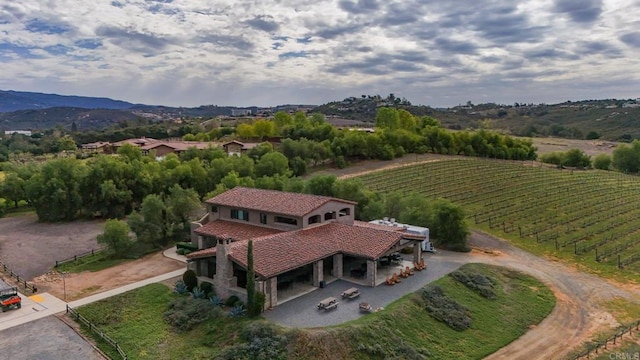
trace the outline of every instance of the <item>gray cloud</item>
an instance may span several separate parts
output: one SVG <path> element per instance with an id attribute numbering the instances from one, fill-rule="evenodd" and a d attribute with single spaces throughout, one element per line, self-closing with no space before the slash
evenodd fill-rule
<path id="1" fill-rule="evenodd" d="M 574 22 L 581 23 L 591 23 L 598 19 L 602 13 L 602 0 L 555 0 L 554 11 L 568 15 Z"/>
<path id="2" fill-rule="evenodd" d="M 251 50 L 254 48 L 254 44 L 248 41 L 241 36 L 229 35 L 207 34 L 208 35 L 203 35 L 198 38 L 198 41 L 202 43 L 209 43 L 228 50 L 236 50 L 239 52 L 246 52 Z"/>
<path id="3" fill-rule="evenodd" d="M 631 32 L 620 36 L 619 39 L 626 44 L 632 47 L 639 48 L 640 48 L 640 32 Z"/>
<path id="4" fill-rule="evenodd" d="M 449 53 L 468 54 L 476 54 L 477 46 L 469 42 L 461 41 L 454 40 L 445 38 L 436 38 L 435 43 L 439 50 Z"/>
<path id="5" fill-rule="evenodd" d="M 341 0 L 338 4 L 341 9 L 349 13 L 354 14 L 361 14 L 370 13 L 379 9 L 379 5 L 377 0 L 357 0 L 357 2 L 352 1 L 348 0 Z"/>
<path id="6" fill-rule="evenodd" d="M 244 23 L 255 29 L 264 31 L 269 33 L 273 33 L 279 30 L 280 27 L 278 23 L 274 21 L 272 16 L 261 15 L 249 20 L 244 21 Z"/>
<path id="7" fill-rule="evenodd" d="M 523 52 L 524 56 L 531 60 L 544 59 L 557 59 L 576 60 L 580 57 L 576 55 L 563 50 L 560 50 L 556 48 L 541 48 L 533 50 Z"/>
<path id="8" fill-rule="evenodd" d="M 127 29 L 111 26 L 101 26 L 96 29 L 96 35 L 108 39 L 114 44 L 126 49 L 140 52 L 155 53 L 159 52 L 168 45 L 173 43 L 174 39 L 136 31 L 132 29 Z"/>

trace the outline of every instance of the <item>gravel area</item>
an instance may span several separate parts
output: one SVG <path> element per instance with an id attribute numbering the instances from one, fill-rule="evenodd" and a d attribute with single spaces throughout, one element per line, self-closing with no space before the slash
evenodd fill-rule
<path id="1" fill-rule="evenodd" d="M 105 358 L 71 328 L 55 316 L 48 317 L 17 326 L 0 332 L 0 358 L 15 360 L 84 360 L 104 360 Z"/>

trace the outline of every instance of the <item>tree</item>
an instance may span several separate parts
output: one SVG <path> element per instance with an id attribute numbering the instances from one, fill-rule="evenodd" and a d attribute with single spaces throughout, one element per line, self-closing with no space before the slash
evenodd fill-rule
<path id="1" fill-rule="evenodd" d="M 266 137 L 273 136 L 275 133 L 275 124 L 271 120 L 261 119 L 256 121 L 253 125 L 254 133 L 258 138 L 263 139 Z"/>
<path id="2" fill-rule="evenodd" d="M 143 200 L 140 211 L 135 211 L 128 217 L 128 224 L 138 240 L 154 247 L 159 247 L 164 245 L 168 242 L 171 235 L 171 227 L 168 227 L 166 216 L 167 208 L 159 195 L 150 194 Z"/>
<path id="3" fill-rule="evenodd" d="M 247 293 L 247 302 L 248 314 L 251 318 L 257 316 L 261 313 L 262 309 L 258 307 L 259 305 L 256 299 L 255 280 L 255 276 L 253 254 L 253 241 L 249 240 L 248 244 L 247 253 L 247 275 L 246 273 L 247 281 L 246 289 Z"/>
<path id="4" fill-rule="evenodd" d="M 256 176 L 260 177 L 263 176 L 273 176 L 278 174 L 283 175 L 290 176 L 290 171 L 288 165 L 288 160 L 285 155 L 279 152 L 271 152 L 266 154 L 256 163 L 255 168 Z"/>
<path id="5" fill-rule="evenodd" d="M 398 129 L 400 126 L 400 119 L 398 111 L 394 108 L 386 107 L 380 107 L 377 111 L 375 122 L 376 127 L 380 128 L 393 129 Z"/>
<path id="6" fill-rule="evenodd" d="M 439 199 L 432 204 L 432 217 L 430 228 L 430 234 L 436 239 L 435 243 L 446 247 L 455 251 L 469 251 L 467 243 L 467 239 L 469 232 L 464 219 L 465 216 L 464 211 L 460 206 L 454 204 L 447 200 Z"/>
<path id="7" fill-rule="evenodd" d="M 599 154 L 594 157 L 593 164 L 594 168 L 602 170 L 609 170 L 611 165 L 611 157 L 607 154 Z"/>
<path id="8" fill-rule="evenodd" d="M 236 128 L 236 133 L 240 138 L 247 139 L 254 138 L 256 135 L 255 129 L 253 125 L 246 123 L 240 123 Z"/>
<path id="9" fill-rule="evenodd" d="M 281 132 L 284 128 L 288 127 L 293 125 L 293 120 L 291 116 L 287 113 L 283 111 L 280 111 L 274 114 L 274 121 L 276 129 Z"/>
<path id="10" fill-rule="evenodd" d="M 190 232 L 190 221 L 202 213 L 202 206 L 198 194 L 192 189 L 184 189 L 177 184 L 176 184 L 169 189 L 169 193 L 166 197 L 165 204 L 167 211 L 167 218 L 168 222 L 173 228 L 173 234 L 181 237 L 183 236 L 187 237 Z"/>
<path id="11" fill-rule="evenodd" d="M 0 184 L 0 196 L 14 203 L 14 207 L 17 208 L 20 200 L 26 200 L 25 181 L 21 178 L 15 172 L 10 172 L 5 175 L 4 180 Z"/>
<path id="12" fill-rule="evenodd" d="M 126 255 L 132 243 L 132 242 L 129 236 L 130 229 L 126 222 L 115 219 L 108 219 L 105 224 L 105 228 L 103 233 L 97 236 L 98 243 L 105 245 L 111 253 L 112 256 L 116 258 L 121 258 Z"/>
<path id="13" fill-rule="evenodd" d="M 581 149 L 574 148 L 569 150 L 563 154 L 563 164 L 564 166 L 580 168 L 587 168 L 587 169 L 591 167 L 591 160 L 589 156 L 584 153 Z"/>
<path id="14" fill-rule="evenodd" d="M 315 175 L 305 183 L 305 192 L 316 195 L 328 196 L 335 197 L 335 189 L 334 185 L 338 178 L 334 175 Z"/>
<path id="15" fill-rule="evenodd" d="M 78 148 L 75 142 L 69 135 L 59 138 L 57 142 L 57 146 L 59 151 L 74 151 Z"/>

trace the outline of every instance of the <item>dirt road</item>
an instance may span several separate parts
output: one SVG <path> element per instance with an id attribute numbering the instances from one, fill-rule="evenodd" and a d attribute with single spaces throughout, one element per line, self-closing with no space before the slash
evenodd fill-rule
<path id="1" fill-rule="evenodd" d="M 598 277 L 579 272 L 563 264 L 535 256 L 487 234 L 473 232 L 469 243 L 474 247 L 473 257 L 479 262 L 509 267 L 531 274 L 542 281 L 552 289 L 557 299 L 556 306 L 550 315 L 537 326 L 509 345 L 491 355 L 486 359 L 559 359 L 578 349 L 598 332 L 608 330 L 619 325 L 611 314 L 604 308 L 603 303 L 617 298 L 622 298 L 630 302 L 634 302 L 640 306 L 640 291 L 631 287 L 624 289 Z"/>

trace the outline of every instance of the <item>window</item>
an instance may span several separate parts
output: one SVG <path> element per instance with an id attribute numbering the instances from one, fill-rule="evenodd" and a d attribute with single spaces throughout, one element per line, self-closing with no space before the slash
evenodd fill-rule
<path id="1" fill-rule="evenodd" d="M 214 205 L 212 206 L 211 207 L 211 212 L 213 213 L 217 213 L 218 211 L 218 207 Z"/>
<path id="2" fill-rule="evenodd" d="M 325 222 L 327 220 L 335 219 L 335 213 L 333 212 L 327 212 L 326 214 L 325 212 L 324 218 Z"/>
<path id="3" fill-rule="evenodd" d="M 240 220 L 249 221 L 249 212 L 245 210 L 233 209 L 231 209 L 231 218 Z"/>
<path id="4" fill-rule="evenodd" d="M 263 224 L 267 224 L 267 215 L 264 213 L 260 213 L 260 223 Z"/>
<path id="5" fill-rule="evenodd" d="M 290 225 L 297 225 L 297 220 L 292 218 L 276 216 L 274 220 L 277 223 L 285 224 Z"/>
<path id="6" fill-rule="evenodd" d="M 339 217 L 345 216 L 349 216 L 350 214 L 350 208 L 344 208 L 339 211 Z"/>
<path id="7" fill-rule="evenodd" d="M 319 215 L 315 215 L 310 217 L 309 216 L 308 223 L 310 225 L 315 223 L 319 223 L 321 220 L 321 216 Z"/>

